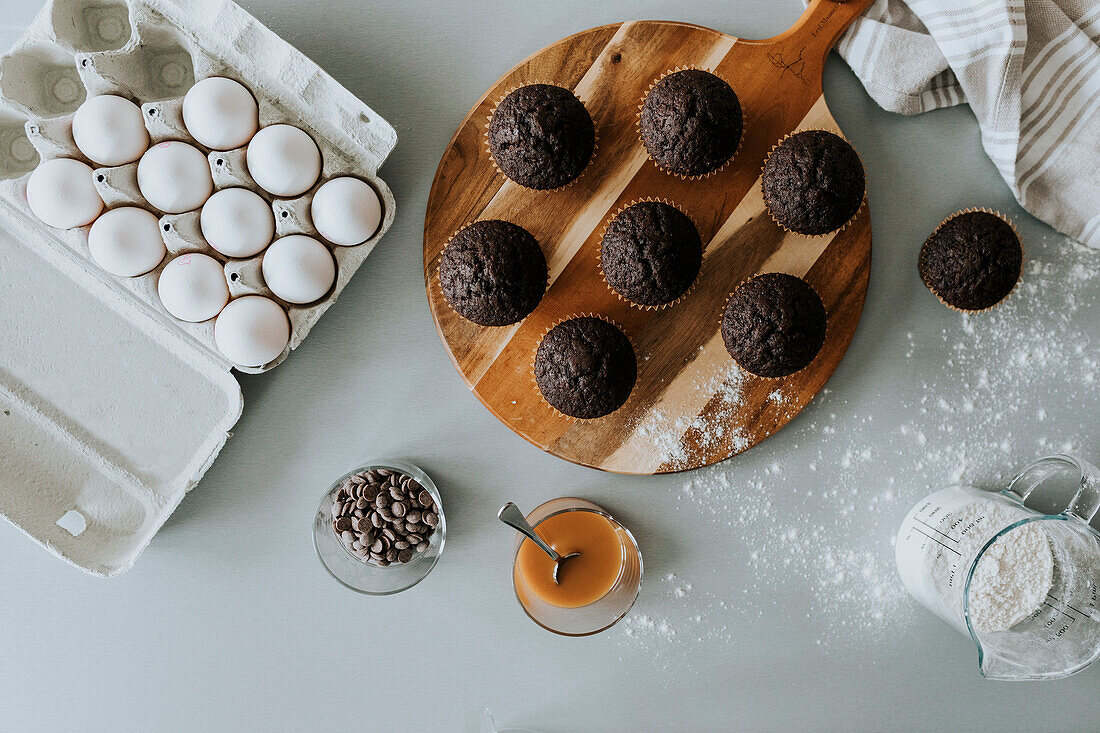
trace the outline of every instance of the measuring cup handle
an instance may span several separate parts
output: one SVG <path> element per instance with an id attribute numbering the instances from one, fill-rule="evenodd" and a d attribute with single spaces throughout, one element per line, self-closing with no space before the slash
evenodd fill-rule
<path id="1" fill-rule="evenodd" d="M 1023 503 L 1037 487 L 1052 476 L 1069 472 L 1079 475 L 1080 479 L 1076 492 L 1069 502 L 1065 513 L 1073 516 L 1086 523 L 1090 522 L 1100 509 L 1100 469 L 1089 462 L 1075 456 L 1064 454 L 1059 454 L 1038 459 L 1024 468 L 1012 481 L 1007 490 L 1017 496 Z"/>

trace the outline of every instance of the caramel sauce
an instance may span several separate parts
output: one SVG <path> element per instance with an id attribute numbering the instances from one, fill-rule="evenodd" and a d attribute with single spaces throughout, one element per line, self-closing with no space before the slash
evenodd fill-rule
<path id="1" fill-rule="evenodd" d="M 518 586 L 524 586 L 535 596 L 548 603 L 561 608 L 578 608 L 595 602 L 607 594 L 615 584 L 623 567 L 623 544 L 616 526 L 600 514 L 587 511 L 569 511 L 549 517 L 535 528 L 536 533 L 562 556 L 578 551 L 581 555 L 564 561 L 559 571 L 559 583 L 555 584 L 553 578 L 554 561 L 530 539 L 524 539 L 517 555 L 514 570 Z"/>

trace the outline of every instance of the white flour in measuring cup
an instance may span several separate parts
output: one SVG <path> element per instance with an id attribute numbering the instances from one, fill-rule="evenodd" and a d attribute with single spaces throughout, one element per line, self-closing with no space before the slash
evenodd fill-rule
<path id="1" fill-rule="evenodd" d="M 967 573 L 975 557 L 994 535 L 1020 519 L 1020 512 L 997 500 L 955 490 L 934 493 L 913 508 L 903 523 L 896 548 L 899 571 L 908 590 L 919 600 L 933 602 L 929 607 L 938 606 L 964 631 L 964 593 Z M 1047 533 L 1036 521 L 1011 530 L 996 541 L 979 559 L 969 589 L 969 611 L 971 624 L 977 631 L 990 632 L 1004 631 L 1024 620 L 1041 606 L 1052 586 L 1054 561 Z"/>
<path id="2" fill-rule="evenodd" d="M 1046 532 L 1034 521 L 1003 536 L 981 556 L 970 583 L 969 608 L 971 623 L 977 630 L 989 632 L 1007 630 L 1024 619 L 1041 605 L 1052 585 L 1053 577 L 1053 558 Z M 973 524 L 973 529 L 961 536 L 958 549 L 962 557 L 973 557 L 999 529 L 1017 520 L 1015 514 L 1009 509 L 991 500 L 977 500 L 963 507 L 957 514 L 961 525 Z M 949 598 L 959 616 L 963 614 L 963 593 L 952 593 L 946 580 L 949 560 L 944 553 L 931 553 L 925 560 L 932 563 L 932 577 L 941 581 L 935 586 L 945 599 Z"/>

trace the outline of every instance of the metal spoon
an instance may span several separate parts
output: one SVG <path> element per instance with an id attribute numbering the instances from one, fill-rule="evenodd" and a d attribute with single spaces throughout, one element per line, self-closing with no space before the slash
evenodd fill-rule
<path id="1" fill-rule="evenodd" d="M 579 556 L 581 552 L 573 552 L 562 556 L 557 552 L 538 535 L 527 521 L 521 510 L 513 502 L 508 502 L 498 511 L 498 519 L 515 529 L 531 540 L 554 561 L 552 576 L 555 584 L 559 584 L 559 571 L 563 561 Z"/>

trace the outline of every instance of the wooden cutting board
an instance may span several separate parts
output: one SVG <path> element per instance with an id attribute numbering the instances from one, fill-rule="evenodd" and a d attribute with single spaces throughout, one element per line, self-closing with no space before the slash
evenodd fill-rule
<path id="1" fill-rule="evenodd" d="M 768 150 L 789 132 L 805 129 L 840 131 L 824 101 L 821 85 L 824 60 L 839 35 L 871 2 L 814 0 L 799 21 L 782 35 L 766 40 L 741 40 L 704 27 L 665 21 L 626 22 L 591 29 L 554 43 L 517 65 L 478 101 L 456 132 L 439 165 L 429 197 L 424 232 L 424 272 L 429 302 L 440 336 L 458 371 L 482 403 L 509 428 L 548 452 L 580 464 L 616 472 L 646 474 L 684 470 L 715 463 L 750 448 L 785 425 L 815 396 L 839 364 L 857 327 L 868 285 L 872 233 L 867 205 L 840 233 L 816 238 L 784 233 L 769 217 L 762 202 L 760 172 Z M 439 256 L 448 239 L 462 226 L 479 219 L 505 219 L 526 228 L 544 248 L 550 271 L 550 287 L 537 309 L 518 325 L 497 328 L 477 326 L 459 317 L 442 298 L 438 275 Z M 593 116 L 599 145 L 589 166 L 572 185 L 550 192 L 529 191 L 506 179 L 493 167 L 485 140 L 489 112 L 512 88 L 534 82 L 553 83 L 573 90 Z M 746 122 L 742 147 L 732 162 L 718 173 L 699 180 L 685 180 L 657 169 L 640 142 L 636 117 L 645 91 L 666 71 L 688 67 L 707 69 L 729 82 L 741 100 Z M 611 215 L 623 206 L 645 198 L 663 198 L 677 205 L 694 221 L 707 248 L 695 289 L 676 305 L 662 310 L 640 310 L 621 299 L 603 282 L 597 265 L 601 234 Z M 804 277 L 822 297 L 829 317 L 825 346 L 810 366 L 784 379 L 770 380 L 746 374 L 729 358 L 720 335 L 720 319 L 728 294 L 744 279 L 771 270 Z M 541 399 L 533 380 L 532 358 L 541 336 L 560 320 L 579 314 L 597 314 L 622 326 L 638 356 L 638 381 L 627 403 L 613 414 L 594 420 L 574 420 L 557 414 Z"/>

